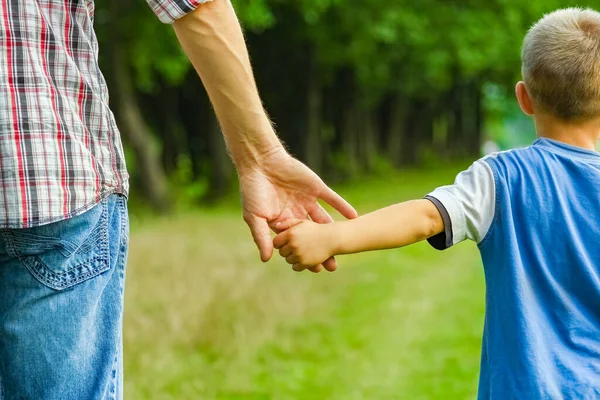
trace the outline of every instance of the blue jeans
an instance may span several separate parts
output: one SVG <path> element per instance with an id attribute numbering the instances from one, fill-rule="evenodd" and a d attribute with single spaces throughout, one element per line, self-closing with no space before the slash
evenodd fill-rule
<path id="1" fill-rule="evenodd" d="M 29 400 L 89 400 L 122 398 L 122 324 L 125 269 L 128 246 L 128 217 L 125 197 L 112 195 L 82 215 L 44 226 L 26 229 L 0 229 L 0 400 L 24 399 Z"/>

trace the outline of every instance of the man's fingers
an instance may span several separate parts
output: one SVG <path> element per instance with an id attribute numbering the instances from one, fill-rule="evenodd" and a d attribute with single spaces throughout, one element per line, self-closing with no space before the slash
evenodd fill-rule
<path id="1" fill-rule="evenodd" d="M 323 261 L 323 266 L 327 271 L 332 272 L 336 271 L 337 269 L 337 262 L 334 257 L 332 257 L 330 258 L 324 262 Z"/>
<path id="2" fill-rule="evenodd" d="M 325 224 L 334 222 L 332 218 L 327 212 L 321 205 L 317 203 L 314 208 L 309 214 L 310 218 L 315 222 L 321 224 Z"/>
<path id="3" fill-rule="evenodd" d="M 357 211 L 345 200 L 334 191 L 330 188 L 326 186 L 321 196 L 322 199 L 339 212 L 345 217 L 349 219 L 353 219 L 358 217 Z"/>
<path id="4" fill-rule="evenodd" d="M 267 222 L 265 219 L 257 217 L 253 215 L 245 215 L 244 219 L 251 231 L 254 240 L 260 252 L 260 257 L 263 262 L 267 262 L 271 259 L 273 252 L 273 242 L 271 238 L 270 230 Z"/>

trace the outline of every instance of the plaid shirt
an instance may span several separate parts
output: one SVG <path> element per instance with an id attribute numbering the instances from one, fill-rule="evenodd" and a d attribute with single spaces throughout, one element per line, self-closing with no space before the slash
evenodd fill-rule
<path id="1" fill-rule="evenodd" d="M 0 7 L 0 228 L 23 228 L 36 226 L 68 218 L 85 212 L 111 193 L 128 194 L 128 176 L 119 132 L 112 113 L 109 108 L 107 87 L 98 65 L 98 44 L 93 28 L 94 0 L 2 0 Z M 203 0 L 146 0 L 162 22 L 170 23 L 196 8 Z"/>

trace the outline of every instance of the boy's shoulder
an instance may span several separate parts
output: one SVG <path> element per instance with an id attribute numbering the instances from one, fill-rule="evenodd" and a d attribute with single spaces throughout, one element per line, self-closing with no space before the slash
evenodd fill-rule
<path id="1" fill-rule="evenodd" d="M 482 158 L 477 161 L 486 164 L 497 174 L 503 175 L 509 173 L 512 175 L 524 172 L 530 169 L 535 170 L 547 164 L 547 158 L 551 153 L 537 142 L 525 147 L 512 149 L 493 153 Z"/>
<path id="2" fill-rule="evenodd" d="M 524 158 L 531 158 L 532 155 L 538 153 L 538 149 L 535 148 L 534 144 L 528 146 L 496 152 L 492 153 L 481 158 L 477 161 L 490 163 L 493 162 L 500 162 L 519 159 Z"/>
<path id="3" fill-rule="evenodd" d="M 544 187 L 551 182 L 560 181 L 581 182 L 586 185 L 592 181 L 595 186 L 600 174 L 600 154 L 594 151 L 545 138 L 539 138 L 530 146 L 494 153 L 480 159 L 478 163 L 485 165 L 493 176 L 496 185 L 516 185 L 521 188 Z"/>

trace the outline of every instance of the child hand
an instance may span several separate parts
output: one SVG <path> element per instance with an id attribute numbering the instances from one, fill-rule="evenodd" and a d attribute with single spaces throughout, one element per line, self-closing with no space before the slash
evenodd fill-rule
<path id="1" fill-rule="evenodd" d="M 279 250 L 279 254 L 286 259 L 287 262 L 292 265 L 294 270 L 299 272 L 322 263 L 331 257 L 335 255 L 335 236 L 333 230 L 334 224 L 318 224 L 314 222 L 303 220 L 295 220 L 277 225 L 277 230 L 283 230 L 283 232 L 276 236 L 273 242 L 274 247 Z"/>

